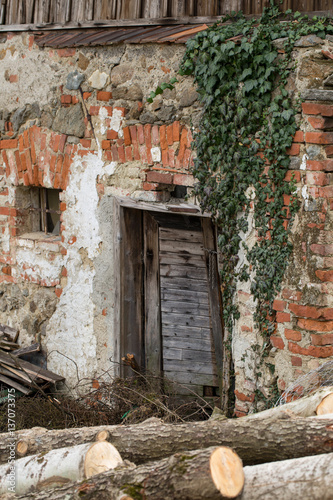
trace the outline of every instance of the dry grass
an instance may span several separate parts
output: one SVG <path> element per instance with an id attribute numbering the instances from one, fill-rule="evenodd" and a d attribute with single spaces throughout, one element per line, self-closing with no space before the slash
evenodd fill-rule
<path id="1" fill-rule="evenodd" d="M 15 414 L 16 430 L 38 426 L 50 429 L 90 426 L 139 423 L 151 417 L 157 417 L 166 422 L 181 422 L 208 419 L 213 411 L 214 402 L 206 400 L 194 394 L 180 398 L 177 394 L 177 389 L 173 383 L 148 375 L 135 374 L 134 376 L 126 379 L 117 378 L 108 382 L 94 381 L 94 390 L 84 390 L 88 385 L 80 384 L 80 396 L 72 397 L 65 395 L 42 394 L 37 392 L 33 396 L 16 398 Z M 0 405 L 0 432 L 6 432 L 8 420 L 7 403 Z M 91 381 L 89 385 L 91 389 Z"/>

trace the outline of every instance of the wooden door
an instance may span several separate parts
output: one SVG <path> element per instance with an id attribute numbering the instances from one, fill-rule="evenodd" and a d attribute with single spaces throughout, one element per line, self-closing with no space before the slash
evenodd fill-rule
<path id="1" fill-rule="evenodd" d="M 121 356 L 133 352 L 138 363 L 154 374 L 163 374 L 165 378 L 173 382 L 173 390 L 181 395 L 193 391 L 201 396 L 219 394 L 222 382 L 222 320 L 214 229 L 210 219 L 184 215 L 177 215 L 129 209 L 123 209 L 122 234 L 122 265 L 120 282 L 121 298 Z"/>
<path id="2" fill-rule="evenodd" d="M 159 230 L 160 289 L 161 305 L 161 326 L 163 369 L 164 376 L 169 380 L 176 382 L 174 390 L 181 393 L 186 393 L 189 389 L 200 395 L 218 393 L 219 380 L 210 303 L 210 277 L 218 287 L 218 276 L 211 276 L 212 269 L 216 273 L 217 267 L 212 267 L 212 258 L 207 256 L 203 227 L 199 218 L 187 218 L 186 222 L 179 219 L 177 226 L 167 227 L 160 225 Z M 222 342 L 222 331 L 220 322 L 219 334 Z M 215 252 L 213 259 L 217 260 Z"/>

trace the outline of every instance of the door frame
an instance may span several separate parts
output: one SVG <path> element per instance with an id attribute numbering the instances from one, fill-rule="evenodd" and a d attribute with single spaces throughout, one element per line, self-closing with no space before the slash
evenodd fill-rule
<path id="1" fill-rule="evenodd" d="M 115 297 L 114 312 L 114 328 L 116 356 L 120 363 L 120 376 L 127 376 L 127 371 L 121 363 L 121 356 L 125 355 L 129 339 L 125 336 L 126 321 L 135 322 L 136 328 L 134 345 L 137 350 L 135 354 L 137 362 L 153 373 L 162 374 L 162 351 L 159 273 L 158 227 L 158 223 L 148 212 L 154 212 L 200 217 L 204 241 L 211 322 L 220 394 L 226 393 L 223 387 L 229 379 L 229 364 L 223 361 L 230 357 L 226 352 L 226 336 L 223 324 L 220 283 L 216 284 L 210 278 L 211 265 L 218 265 L 216 242 L 216 231 L 209 214 L 203 214 L 198 206 L 184 203 L 175 205 L 157 204 L 136 201 L 128 198 L 114 197 L 113 225 L 114 243 Z M 124 317 L 123 313 L 124 293 L 124 285 L 126 281 L 132 287 L 134 283 L 137 288 L 137 299 L 131 310 L 132 318 Z M 134 209 L 138 211 L 136 217 L 141 217 L 141 227 L 145 236 L 142 241 L 135 233 L 136 229 L 135 221 L 126 228 L 126 209 Z M 136 238 L 143 252 L 137 249 L 133 256 L 130 248 L 125 249 L 122 243 L 126 238 Z M 127 257 L 130 257 L 139 264 L 140 259 L 141 271 L 128 265 Z M 140 279 L 140 275 L 147 285 L 141 291 L 135 278 Z M 214 274 L 219 281 L 218 268 Z M 156 279 L 148 278 L 155 275 Z M 146 353 L 143 360 L 142 352 Z"/>

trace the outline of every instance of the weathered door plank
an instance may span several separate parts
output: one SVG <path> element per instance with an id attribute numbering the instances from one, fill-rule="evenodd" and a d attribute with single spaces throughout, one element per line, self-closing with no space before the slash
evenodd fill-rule
<path id="1" fill-rule="evenodd" d="M 215 242 L 214 228 L 210 219 L 201 219 L 203 234 L 207 272 L 211 318 L 212 333 L 214 344 L 214 350 L 216 358 L 216 364 L 219 383 L 220 393 L 222 393 L 223 372 L 223 322 L 221 312 L 222 314 L 222 303 L 219 285 L 219 280 L 217 260 L 217 252 Z"/>
<path id="2" fill-rule="evenodd" d="M 122 209 L 122 214 L 120 221 L 120 242 L 121 246 L 120 257 L 120 320 L 121 356 L 126 356 L 127 353 L 134 354 L 137 363 L 140 367 L 144 364 L 143 353 L 143 333 L 142 329 L 143 297 L 143 276 L 142 253 L 143 244 L 142 239 L 142 212 L 134 209 Z M 123 375 L 130 373 L 124 366 L 123 368 Z"/>
<path id="3" fill-rule="evenodd" d="M 203 252 L 203 245 L 199 242 L 193 242 L 181 240 L 174 239 L 172 240 L 161 240 L 160 245 L 161 250 L 161 254 L 168 253 L 177 253 L 177 255 L 184 256 L 188 255 L 193 256 L 197 255 L 202 256 Z M 181 250 L 180 248 L 181 245 Z"/>
<path id="4" fill-rule="evenodd" d="M 191 327 L 191 329 L 184 325 L 168 325 L 164 324 L 163 327 L 163 341 L 166 339 L 167 342 L 177 338 L 185 339 L 192 338 L 194 339 L 194 342 L 196 342 L 196 339 L 208 340 L 210 341 L 211 336 L 209 327 Z"/>
<path id="5" fill-rule="evenodd" d="M 202 327 L 209 328 L 209 318 L 206 316 L 201 316 L 191 315 L 185 316 L 182 314 L 173 313 L 171 317 L 168 313 L 162 314 L 162 325 L 175 325 L 182 325 L 190 327 Z"/>
<path id="6" fill-rule="evenodd" d="M 164 301 L 163 299 L 161 309 L 163 313 L 168 313 L 172 314 L 174 313 L 187 315 L 188 314 L 196 314 L 200 316 L 205 316 L 209 317 L 209 311 L 208 304 L 201 304 L 198 302 L 188 302 L 184 303 L 175 301 Z"/>
<path id="7" fill-rule="evenodd" d="M 201 338 L 194 338 L 191 336 L 182 338 L 178 330 L 178 333 L 176 337 L 169 337 L 165 336 L 163 340 L 163 344 L 164 348 L 169 348 L 169 349 L 173 348 L 186 349 L 192 351 L 196 351 L 201 352 L 203 349 L 208 351 L 211 347 L 211 341 L 207 336 L 207 339 Z"/>
<path id="8" fill-rule="evenodd" d="M 162 286 L 164 286 L 164 279 L 171 278 L 187 279 L 191 281 L 198 282 L 199 286 L 203 280 L 207 277 L 205 275 L 206 271 L 205 268 L 197 268 L 194 266 L 190 266 L 182 265 L 184 266 L 177 265 L 177 266 L 169 264 L 160 264 L 160 274 L 163 279 Z"/>
<path id="9" fill-rule="evenodd" d="M 204 280 L 196 279 L 195 275 L 192 279 L 188 276 L 178 274 L 172 275 L 167 272 L 170 268 L 168 265 L 164 275 L 162 275 L 162 265 L 160 268 L 161 289 L 166 291 L 170 289 L 195 290 L 202 292 L 207 292 L 207 285 Z"/>
<path id="10" fill-rule="evenodd" d="M 162 365 L 161 344 L 160 282 L 159 277 L 159 249 L 158 226 L 156 221 L 149 212 L 144 212 L 143 217 L 144 251 L 145 284 L 145 354 L 146 368 L 153 374 L 160 374 Z"/>
<path id="11" fill-rule="evenodd" d="M 164 300 L 174 300 L 175 298 L 184 302 L 192 302 L 195 298 L 196 302 L 200 302 L 207 301 L 208 297 L 208 292 L 203 292 L 192 290 L 178 290 L 176 289 L 171 291 L 167 289 L 163 289 L 161 292 L 161 298 Z"/>

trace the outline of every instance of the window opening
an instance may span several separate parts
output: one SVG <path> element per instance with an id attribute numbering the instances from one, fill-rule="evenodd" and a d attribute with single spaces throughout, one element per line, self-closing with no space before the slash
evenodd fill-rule
<path id="1" fill-rule="evenodd" d="M 187 193 L 187 188 L 186 186 L 176 185 L 174 191 L 170 193 L 172 197 L 180 199 L 184 199 L 186 197 Z"/>
<path id="2" fill-rule="evenodd" d="M 37 213 L 39 216 L 39 230 L 47 234 L 60 235 L 60 208 L 59 191 L 55 189 L 38 188 L 38 191 L 31 192 L 31 211 Z"/>

